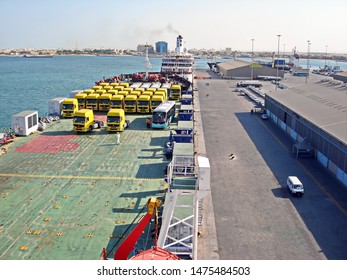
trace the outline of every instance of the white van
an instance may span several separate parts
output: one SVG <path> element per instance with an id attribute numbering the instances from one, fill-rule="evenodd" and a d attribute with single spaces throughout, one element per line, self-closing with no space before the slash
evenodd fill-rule
<path id="1" fill-rule="evenodd" d="M 304 194 L 304 187 L 300 180 L 295 176 L 289 176 L 287 179 L 287 185 L 292 194 L 292 195 L 296 195 L 301 196 Z"/>

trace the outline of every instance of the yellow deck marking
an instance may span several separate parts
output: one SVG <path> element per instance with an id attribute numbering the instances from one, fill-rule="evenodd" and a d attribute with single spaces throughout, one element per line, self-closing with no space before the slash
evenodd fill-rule
<path id="1" fill-rule="evenodd" d="M 37 178 L 48 178 L 69 179 L 87 179 L 108 180 L 118 180 L 139 181 L 162 181 L 165 179 L 163 178 L 143 178 L 127 177 L 123 177 L 103 176 L 84 176 L 64 175 L 55 175 L 35 174 L 8 174 L 0 173 L 0 177 L 16 177 Z"/>

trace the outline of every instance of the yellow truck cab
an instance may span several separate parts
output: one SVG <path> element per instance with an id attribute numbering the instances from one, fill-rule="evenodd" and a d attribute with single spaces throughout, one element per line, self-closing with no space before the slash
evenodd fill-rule
<path id="1" fill-rule="evenodd" d="M 128 95 L 127 95 L 124 100 L 125 106 L 124 104 L 124 109 L 126 113 L 136 113 L 137 111 L 137 101 L 138 97 L 135 95 L 130 95 L 132 94 Z"/>
<path id="2" fill-rule="evenodd" d="M 136 91 L 140 92 L 140 94 L 146 90 L 144 88 L 138 87 L 139 88 L 135 88 L 135 92 Z"/>
<path id="3" fill-rule="evenodd" d="M 94 120 L 94 114 L 92 110 L 88 109 L 83 109 L 76 111 L 73 120 L 73 130 L 77 132 L 86 132 L 91 131 L 96 128 L 100 128 L 104 125 L 102 121 L 100 121 Z"/>
<path id="4" fill-rule="evenodd" d="M 129 95 L 133 90 L 133 88 L 129 87 L 125 88 L 124 87 L 123 91 L 127 91 Z"/>
<path id="5" fill-rule="evenodd" d="M 108 91 L 113 90 L 113 86 L 107 85 L 109 86 L 104 86 L 103 89 L 107 91 L 105 92 L 110 92 Z"/>
<path id="6" fill-rule="evenodd" d="M 94 93 L 87 95 L 85 100 L 86 102 L 86 108 L 89 109 L 93 109 L 91 110 L 96 111 L 98 110 L 99 94 Z"/>
<path id="7" fill-rule="evenodd" d="M 140 113 L 150 113 L 151 107 L 151 96 L 147 95 L 140 95 L 137 100 L 137 112 Z"/>
<path id="8" fill-rule="evenodd" d="M 168 92 L 167 88 L 161 88 L 157 89 L 158 90 L 154 93 L 164 92 L 165 95 L 164 96 L 165 100 L 169 99 L 168 98 Z"/>
<path id="9" fill-rule="evenodd" d="M 163 101 L 166 101 L 167 100 L 165 92 L 161 91 L 156 91 L 153 96 L 162 96 L 163 97 Z"/>
<path id="10" fill-rule="evenodd" d="M 151 91 L 145 91 L 140 95 L 145 95 L 152 96 L 154 93 Z"/>
<path id="11" fill-rule="evenodd" d="M 110 108 L 111 99 L 112 95 L 110 94 L 103 94 L 99 96 L 99 111 L 108 111 Z"/>
<path id="12" fill-rule="evenodd" d="M 119 85 L 119 83 L 117 82 L 112 82 L 114 83 L 110 83 L 110 86 L 114 87 Z"/>
<path id="13" fill-rule="evenodd" d="M 82 92 L 88 95 L 93 93 L 96 91 L 93 89 L 86 89 Z"/>
<path id="14" fill-rule="evenodd" d="M 106 87 L 104 86 L 109 86 L 109 83 L 105 82 L 101 82 L 100 84 L 99 82 L 99 86 Z"/>
<path id="15" fill-rule="evenodd" d="M 117 85 L 119 86 L 115 86 L 114 89 L 114 90 L 123 91 L 123 89 L 126 87 L 122 85 Z"/>
<path id="16" fill-rule="evenodd" d="M 149 88 L 145 90 L 153 93 L 153 94 L 158 90 L 155 88 L 149 87 L 151 88 Z"/>
<path id="17" fill-rule="evenodd" d="M 155 108 L 159 106 L 164 100 L 164 97 L 162 95 L 158 95 L 154 94 L 151 99 L 151 112 L 153 112 Z"/>
<path id="18" fill-rule="evenodd" d="M 68 98 L 64 100 L 62 104 L 62 114 L 61 112 L 62 117 L 66 118 L 67 117 L 73 117 L 76 111 L 78 111 L 78 100 L 74 98 Z"/>
<path id="19" fill-rule="evenodd" d="M 124 82 L 123 82 L 118 85 L 125 87 L 123 88 L 127 88 L 131 85 L 128 84 L 130 83 Z"/>
<path id="20" fill-rule="evenodd" d="M 171 99 L 174 100 L 180 100 L 181 98 L 181 86 L 177 84 L 173 84 L 171 87 Z"/>
<path id="21" fill-rule="evenodd" d="M 116 90 L 112 89 L 113 90 L 109 90 L 107 93 L 112 95 L 112 96 L 117 94 L 118 92 L 118 90 Z"/>
<path id="22" fill-rule="evenodd" d="M 125 98 L 129 93 L 130 92 L 126 91 L 121 90 L 123 91 L 118 91 L 117 95 L 123 95 Z"/>
<path id="23" fill-rule="evenodd" d="M 138 98 L 141 94 L 141 91 L 135 90 L 134 90 L 130 93 L 132 95 L 136 95 Z"/>
<path id="24" fill-rule="evenodd" d="M 110 109 L 108 113 L 107 114 L 107 131 L 112 132 L 120 132 L 124 130 L 125 128 L 129 126 L 130 122 L 127 120 L 125 120 L 125 113 L 123 109 Z"/>
<path id="25" fill-rule="evenodd" d="M 76 94 L 74 98 L 77 99 L 78 103 L 78 109 L 82 109 L 86 108 L 85 105 L 85 99 L 87 95 L 86 93 L 80 93 Z"/>
<path id="26" fill-rule="evenodd" d="M 93 86 L 92 89 L 95 90 L 93 91 L 102 90 L 103 87 L 99 85 L 95 85 L 97 86 Z"/>
<path id="27" fill-rule="evenodd" d="M 96 90 L 95 93 L 100 95 L 105 94 L 106 94 L 106 90 L 102 89 L 100 90 Z"/>
<path id="28" fill-rule="evenodd" d="M 111 103 L 110 107 L 113 108 L 124 109 L 124 96 L 122 95 L 113 95 L 111 98 L 110 103 Z"/>

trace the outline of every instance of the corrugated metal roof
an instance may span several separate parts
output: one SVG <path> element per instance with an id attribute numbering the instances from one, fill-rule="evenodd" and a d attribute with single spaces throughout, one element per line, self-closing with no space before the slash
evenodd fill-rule
<path id="1" fill-rule="evenodd" d="M 334 74 L 334 76 L 339 77 L 347 77 L 347 71 L 345 72 L 338 72 Z"/>
<path id="2" fill-rule="evenodd" d="M 313 124 L 322 129 L 341 141 L 345 144 L 347 143 L 347 93 L 334 87 L 335 86 L 327 83 L 313 83 L 315 84 L 310 84 L 267 93 L 266 95 L 272 98 Z"/>
<path id="3" fill-rule="evenodd" d="M 218 65 L 219 68 L 222 68 L 226 70 L 229 70 L 238 68 L 251 65 L 253 63 L 247 61 L 241 60 L 235 59 L 237 60 L 231 60 L 226 62 L 220 63 Z"/>

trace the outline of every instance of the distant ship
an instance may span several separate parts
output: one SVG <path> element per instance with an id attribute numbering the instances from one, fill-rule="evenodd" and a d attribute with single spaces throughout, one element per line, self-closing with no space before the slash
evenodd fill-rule
<path id="1" fill-rule="evenodd" d="M 167 56 L 162 59 L 161 72 L 162 75 L 176 75 L 181 77 L 187 80 L 191 83 L 193 82 L 193 72 L 194 58 L 191 54 L 187 53 L 187 51 L 183 44 L 183 38 L 180 34 L 177 38 L 176 45 L 175 53 Z"/>
<path id="2" fill-rule="evenodd" d="M 25 55 L 22 57 L 29 58 L 53 58 L 53 55 Z"/>

